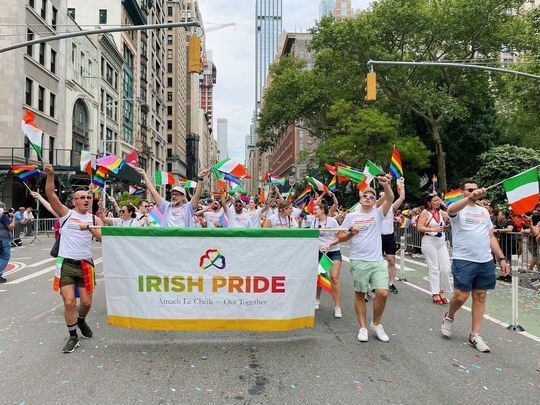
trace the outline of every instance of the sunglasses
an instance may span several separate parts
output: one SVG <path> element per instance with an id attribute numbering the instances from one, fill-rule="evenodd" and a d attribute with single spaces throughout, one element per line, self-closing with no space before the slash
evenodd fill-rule
<path id="1" fill-rule="evenodd" d="M 125 213 L 127 211 L 122 209 L 118 211 L 121 213 Z"/>
<path id="2" fill-rule="evenodd" d="M 88 199 L 86 200 L 90 200 L 94 197 L 88 196 L 84 197 L 77 197 L 73 199 L 79 199 L 83 200 Z"/>
<path id="3" fill-rule="evenodd" d="M 368 200 L 374 200 L 377 198 L 373 195 L 369 194 L 370 195 L 365 194 L 364 193 L 361 197 Z"/>
<path id="4" fill-rule="evenodd" d="M 146 205 L 143 205 L 142 208 L 147 208 L 150 206 Z"/>

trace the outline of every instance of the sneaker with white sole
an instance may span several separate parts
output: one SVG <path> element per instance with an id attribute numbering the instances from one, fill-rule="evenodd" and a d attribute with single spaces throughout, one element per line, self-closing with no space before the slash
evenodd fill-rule
<path id="1" fill-rule="evenodd" d="M 489 353 L 490 349 L 488 345 L 483 341 L 482 337 L 477 334 L 469 337 L 468 343 L 479 351 L 485 353 Z"/>
<path id="2" fill-rule="evenodd" d="M 335 307 L 335 311 L 334 316 L 336 318 L 342 318 L 342 311 L 340 307 Z"/>
<path id="3" fill-rule="evenodd" d="M 453 330 L 453 319 L 448 318 L 446 313 L 443 318 L 443 321 L 441 327 L 441 335 L 448 338 L 452 336 Z"/>
<path id="4" fill-rule="evenodd" d="M 389 341 L 389 337 L 388 336 L 385 332 L 383 327 L 382 324 L 374 325 L 372 321 L 370 324 L 370 328 L 375 332 L 377 337 L 380 341 L 387 342 Z"/>
<path id="5" fill-rule="evenodd" d="M 318 300 L 316 300 L 315 304 L 315 308 L 316 310 L 320 309 L 320 301 Z"/>
<path id="6" fill-rule="evenodd" d="M 366 328 L 360 328 L 357 337 L 359 341 L 363 342 L 367 342 L 368 340 L 368 329 Z"/>

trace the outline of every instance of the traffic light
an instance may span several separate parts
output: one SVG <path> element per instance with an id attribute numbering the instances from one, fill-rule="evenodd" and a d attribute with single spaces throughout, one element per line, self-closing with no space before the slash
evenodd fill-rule
<path id="1" fill-rule="evenodd" d="M 202 73 L 201 52 L 201 42 L 200 37 L 193 35 L 189 35 L 189 60 L 188 73 Z"/>
<path id="2" fill-rule="evenodd" d="M 377 92 L 376 72 L 369 72 L 365 80 L 366 86 L 365 90 L 366 94 L 365 99 L 367 101 L 372 101 L 376 100 Z"/>

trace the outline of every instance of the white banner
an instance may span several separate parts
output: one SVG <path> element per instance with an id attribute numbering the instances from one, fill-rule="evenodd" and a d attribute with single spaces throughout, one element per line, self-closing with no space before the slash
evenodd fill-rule
<path id="1" fill-rule="evenodd" d="M 318 230 L 259 229 L 228 230 L 224 229 L 124 228 L 103 227 L 103 254 L 108 320 L 110 325 L 131 328 L 163 330 L 240 330 L 281 331 L 314 326 L 314 307 L 318 262 Z"/>

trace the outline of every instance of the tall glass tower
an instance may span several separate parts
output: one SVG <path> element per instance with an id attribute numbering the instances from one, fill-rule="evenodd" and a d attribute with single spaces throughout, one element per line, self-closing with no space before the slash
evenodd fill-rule
<path id="1" fill-rule="evenodd" d="M 267 78 L 269 67 L 273 62 L 278 50 L 279 39 L 282 29 L 282 0 L 256 0 L 256 101 L 256 112 L 260 111 L 262 97 Z"/>

